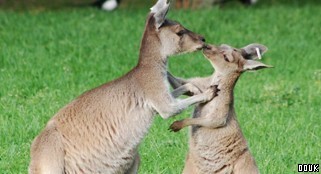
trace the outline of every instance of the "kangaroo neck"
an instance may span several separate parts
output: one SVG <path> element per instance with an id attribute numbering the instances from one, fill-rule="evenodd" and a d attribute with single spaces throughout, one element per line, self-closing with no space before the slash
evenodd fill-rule
<path id="1" fill-rule="evenodd" d="M 138 66 L 141 67 L 160 67 L 166 69 L 167 65 L 167 56 L 161 54 L 161 45 L 160 40 L 158 36 L 158 34 L 155 29 L 146 26 L 141 43 L 139 57 Z"/>
<path id="2" fill-rule="evenodd" d="M 215 72 L 212 77 L 212 85 L 218 85 L 219 90 L 220 88 L 219 97 L 220 95 L 223 97 L 227 100 L 233 101 L 233 93 L 235 85 L 240 75 L 241 74 L 236 73 L 224 74 L 217 72 Z"/>

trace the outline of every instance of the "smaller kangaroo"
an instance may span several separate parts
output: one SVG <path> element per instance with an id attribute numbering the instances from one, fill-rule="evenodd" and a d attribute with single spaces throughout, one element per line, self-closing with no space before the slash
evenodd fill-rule
<path id="1" fill-rule="evenodd" d="M 256 44 L 251 44 L 241 49 L 233 48 L 227 45 L 221 45 L 220 47 L 212 46 L 207 46 L 202 52 L 216 70 L 212 76 L 204 78 L 194 78 L 186 80 L 174 77 L 168 72 L 168 78 L 174 89 L 175 96 L 187 92 L 180 90 L 184 85 L 193 86 L 196 88 L 189 87 L 192 93 L 196 94 L 212 86 L 218 85 L 219 92 L 217 97 L 206 103 L 199 104 L 195 107 L 193 118 L 189 118 L 174 122 L 170 127 L 171 130 L 176 132 L 187 126 L 192 126 L 190 138 L 189 151 L 183 172 L 185 174 L 251 174 L 255 174 L 259 173 L 256 163 L 248 148 L 247 143 L 243 135 L 237 120 L 235 110 L 233 105 L 234 101 L 233 92 L 234 87 L 238 79 L 243 72 L 250 70 L 257 70 L 271 67 L 255 60 L 261 57 L 260 51 L 262 54 L 268 50 L 264 45 Z"/>

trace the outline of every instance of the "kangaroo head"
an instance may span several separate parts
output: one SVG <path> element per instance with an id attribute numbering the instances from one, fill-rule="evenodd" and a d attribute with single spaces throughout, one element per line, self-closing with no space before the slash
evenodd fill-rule
<path id="1" fill-rule="evenodd" d="M 266 68 L 272 67 L 264 64 L 256 60 L 262 56 L 260 55 L 267 51 L 267 47 L 263 45 L 259 44 L 251 44 L 240 49 L 234 48 L 228 45 L 224 44 L 217 47 L 218 46 L 209 45 L 204 48 L 203 53 L 207 59 L 209 59 L 216 71 L 223 74 L 236 73 L 242 74 L 240 73 L 247 71 L 252 71 L 261 69 Z"/>
<path id="2" fill-rule="evenodd" d="M 154 34 L 156 36 L 155 42 L 159 42 L 161 52 L 164 56 L 168 56 L 178 54 L 191 52 L 202 49 L 205 44 L 205 38 L 187 29 L 178 22 L 173 21 L 165 18 L 169 8 L 169 3 L 166 2 L 166 0 L 158 0 L 158 2 L 151 8 L 151 12 L 148 19 L 146 28 L 150 29 L 150 34 Z"/>

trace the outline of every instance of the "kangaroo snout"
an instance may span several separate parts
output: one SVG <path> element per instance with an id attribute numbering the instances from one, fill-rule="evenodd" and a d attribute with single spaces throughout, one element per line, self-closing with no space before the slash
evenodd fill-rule
<path id="1" fill-rule="evenodd" d="M 203 42 L 204 42 L 205 45 L 206 39 L 202 36 L 200 34 L 199 39 L 200 40 Z"/>
<path id="2" fill-rule="evenodd" d="M 206 44 L 205 46 L 204 44 L 203 50 L 203 54 L 204 54 L 207 59 L 208 57 L 208 56 L 215 53 L 219 51 L 219 50 L 216 46 L 208 44 Z"/>
<path id="3" fill-rule="evenodd" d="M 194 36 L 193 37 L 194 41 L 197 41 L 195 42 L 201 45 L 198 47 L 197 46 L 197 50 L 202 50 L 206 45 L 206 40 L 202 35 L 194 34 L 193 32 Z"/>
<path id="4" fill-rule="evenodd" d="M 206 42 L 205 44 L 206 40 L 205 37 L 201 35 L 198 35 L 198 39 L 202 44 L 202 48 L 200 50 L 206 46 Z"/>
<path id="5" fill-rule="evenodd" d="M 211 47 L 212 46 L 205 44 L 203 48 L 203 51 L 208 50 L 212 49 L 211 48 Z"/>

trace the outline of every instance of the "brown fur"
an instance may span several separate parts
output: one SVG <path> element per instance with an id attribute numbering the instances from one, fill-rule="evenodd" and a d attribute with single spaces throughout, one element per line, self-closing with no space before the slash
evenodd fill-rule
<path id="1" fill-rule="evenodd" d="M 157 3 L 152 13 L 148 16 L 141 44 L 139 59 L 138 64 L 129 72 L 125 75 L 101 86 L 86 92 L 61 109 L 57 114 L 53 116 L 44 129 L 34 140 L 31 147 L 31 160 L 29 168 L 29 174 L 42 174 L 103 173 L 114 174 L 125 173 L 137 173 L 139 162 L 139 156 L 137 151 L 139 144 L 151 125 L 155 114 L 159 113 L 164 119 L 177 114 L 190 105 L 200 102 L 209 101 L 212 97 L 213 89 L 209 90 L 205 93 L 201 94 L 182 100 L 175 99 L 171 94 L 168 88 L 167 75 L 167 60 L 168 56 L 181 53 L 196 51 L 204 46 L 204 41 L 203 37 L 189 31 L 178 23 L 165 19 L 159 17 L 165 17 L 168 6 L 161 0 Z M 186 31 L 181 37 L 176 34 L 180 31 Z"/>
<path id="2" fill-rule="evenodd" d="M 242 73 L 247 70 L 255 70 L 270 67 L 253 60 L 246 60 L 244 57 L 252 58 L 256 56 L 255 48 L 259 48 L 263 52 L 267 51 L 265 46 L 257 44 L 253 44 L 241 49 L 236 49 L 226 45 L 220 47 L 210 46 L 204 50 L 204 54 L 212 64 L 216 71 L 211 77 L 203 78 L 195 78 L 187 80 L 176 78 L 169 74 L 169 80 L 175 89 L 174 93 L 179 93 L 179 86 L 188 84 L 195 86 L 192 92 L 197 94 L 213 85 L 218 85 L 219 92 L 217 97 L 206 103 L 197 105 L 194 111 L 193 118 L 189 118 L 174 122 L 170 128 L 174 131 L 178 131 L 184 127 L 188 126 L 192 126 L 190 138 L 190 145 L 183 174 L 190 174 L 255 174 L 259 173 L 258 169 L 252 156 L 249 151 L 248 147 L 237 120 L 234 105 L 233 89 L 237 80 Z"/>

